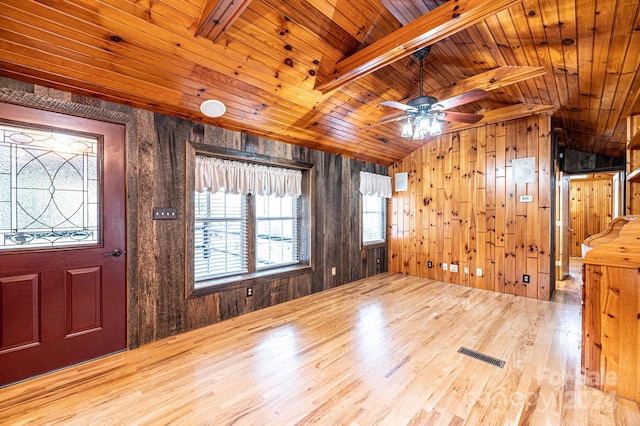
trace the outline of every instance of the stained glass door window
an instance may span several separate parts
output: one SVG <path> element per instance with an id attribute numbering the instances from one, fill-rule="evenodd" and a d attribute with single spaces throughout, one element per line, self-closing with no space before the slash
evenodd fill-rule
<path id="1" fill-rule="evenodd" d="M 0 123 L 0 250 L 12 250 L 26 248 L 47 248 L 95 244 L 100 242 L 98 211 L 100 197 L 98 180 L 100 141 L 93 137 Z"/>

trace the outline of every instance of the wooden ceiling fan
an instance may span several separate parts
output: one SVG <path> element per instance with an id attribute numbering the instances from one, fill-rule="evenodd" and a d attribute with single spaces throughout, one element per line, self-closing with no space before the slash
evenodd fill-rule
<path id="1" fill-rule="evenodd" d="M 440 121 L 465 123 L 472 124 L 481 120 L 484 115 L 449 111 L 448 109 L 463 105 L 483 99 L 489 94 L 485 90 L 476 88 L 468 90 L 462 93 L 440 100 L 435 96 L 423 94 L 423 78 L 424 60 L 430 52 L 430 47 L 428 46 L 414 52 L 413 57 L 420 61 L 420 77 L 419 96 L 404 103 L 393 101 L 384 101 L 379 104 L 402 110 L 404 114 L 395 113 L 380 118 L 376 124 L 382 124 L 394 121 L 405 120 L 402 130 L 402 136 L 419 139 L 428 134 L 440 134 Z"/>

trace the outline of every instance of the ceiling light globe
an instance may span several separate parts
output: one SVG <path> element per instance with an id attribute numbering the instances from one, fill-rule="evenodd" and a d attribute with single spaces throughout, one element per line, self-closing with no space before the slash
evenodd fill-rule
<path id="1" fill-rule="evenodd" d="M 409 119 L 407 118 L 402 127 L 401 133 L 401 137 L 406 138 L 412 137 L 413 133 L 413 130 L 412 125 Z"/>
<path id="2" fill-rule="evenodd" d="M 205 100 L 200 106 L 200 110 L 205 116 L 214 118 L 222 116 L 226 111 L 226 106 L 221 101 L 217 100 Z"/>

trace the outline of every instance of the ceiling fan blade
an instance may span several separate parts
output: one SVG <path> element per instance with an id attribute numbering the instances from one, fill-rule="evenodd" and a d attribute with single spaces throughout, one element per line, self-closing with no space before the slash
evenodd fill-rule
<path id="1" fill-rule="evenodd" d="M 478 114 L 464 113 L 458 112 L 448 111 L 444 111 L 441 113 L 446 115 L 442 120 L 446 121 L 463 123 L 472 124 L 476 123 L 482 119 L 484 115 Z"/>
<path id="2" fill-rule="evenodd" d="M 398 121 L 405 119 L 406 115 L 402 112 L 396 112 L 379 118 L 374 124 L 370 124 L 368 127 L 376 126 L 384 124 L 391 122 Z"/>
<path id="3" fill-rule="evenodd" d="M 488 94 L 485 90 L 479 89 L 474 89 L 467 92 L 445 99 L 441 101 L 438 101 L 437 105 L 442 105 L 441 109 L 445 110 L 451 108 L 463 105 L 480 100 L 485 98 Z"/>
<path id="4" fill-rule="evenodd" d="M 417 110 L 415 108 L 405 104 L 399 102 L 393 101 L 384 101 L 379 103 L 381 104 L 381 105 L 390 107 L 403 110 L 406 111 L 413 111 Z"/>

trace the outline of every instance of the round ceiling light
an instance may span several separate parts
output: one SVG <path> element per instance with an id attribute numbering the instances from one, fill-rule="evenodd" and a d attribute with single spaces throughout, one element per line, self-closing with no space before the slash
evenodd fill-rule
<path id="1" fill-rule="evenodd" d="M 226 109 L 225 105 L 221 101 L 215 100 L 206 100 L 200 105 L 200 109 L 203 114 L 209 117 L 213 117 L 213 118 L 222 116 L 225 113 Z"/>

